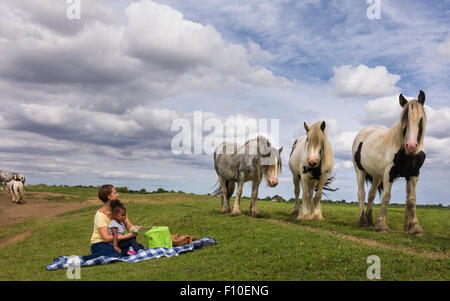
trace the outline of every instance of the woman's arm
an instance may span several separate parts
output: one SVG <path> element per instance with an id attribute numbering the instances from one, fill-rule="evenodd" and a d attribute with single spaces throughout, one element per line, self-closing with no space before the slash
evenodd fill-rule
<path id="1" fill-rule="evenodd" d="M 112 242 L 113 240 L 113 235 L 109 234 L 108 229 L 108 227 L 104 226 L 106 227 L 102 227 L 98 228 L 98 230 L 104 242 Z M 125 235 L 120 235 L 117 237 L 119 241 L 125 239 L 136 237 L 138 235 L 135 233 L 129 233 Z"/>

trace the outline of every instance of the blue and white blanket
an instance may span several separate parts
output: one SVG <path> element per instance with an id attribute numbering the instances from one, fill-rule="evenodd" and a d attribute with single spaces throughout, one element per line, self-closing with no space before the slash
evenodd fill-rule
<path id="1" fill-rule="evenodd" d="M 150 248 L 141 250 L 133 255 L 122 257 L 114 257 L 102 256 L 89 260 L 83 260 L 81 256 L 62 256 L 54 259 L 54 263 L 48 264 L 46 267 L 47 270 L 52 270 L 63 269 L 71 267 L 81 267 L 104 264 L 116 261 L 120 261 L 132 263 L 135 262 L 163 257 L 177 256 L 181 253 L 200 249 L 206 246 L 216 244 L 216 242 L 213 238 L 206 237 L 194 242 L 194 243 L 178 247 L 174 247 L 169 249 L 160 247 L 161 248 Z"/>

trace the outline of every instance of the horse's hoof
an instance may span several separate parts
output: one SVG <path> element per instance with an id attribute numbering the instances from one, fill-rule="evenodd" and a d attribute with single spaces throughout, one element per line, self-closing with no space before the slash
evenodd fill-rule
<path id="1" fill-rule="evenodd" d="M 228 208 L 222 208 L 221 211 L 221 213 L 229 213 L 232 211 Z"/>
<path id="2" fill-rule="evenodd" d="M 360 227 L 365 227 L 369 226 L 369 222 L 367 216 L 364 214 L 362 214 L 357 223 L 357 226 Z"/>
<path id="3" fill-rule="evenodd" d="M 374 227 L 374 230 L 378 232 L 385 233 L 391 232 L 389 228 L 385 222 L 377 222 Z"/>
<path id="4" fill-rule="evenodd" d="M 295 209 L 291 211 L 290 214 L 291 215 L 298 215 L 299 211 L 300 210 L 295 210 Z"/>
<path id="5" fill-rule="evenodd" d="M 311 219 L 319 221 L 323 221 L 324 219 L 322 215 L 317 215 L 316 217 L 316 215 Z"/>
<path id="6" fill-rule="evenodd" d="M 252 214 L 251 212 L 251 217 L 256 218 L 262 218 L 263 216 L 257 212 L 253 212 Z"/>
<path id="7" fill-rule="evenodd" d="M 414 235 L 418 236 L 422 236 L 423 234 L 423 229 L 420 225 L 416 223 L 409 226 L 408 233 Z"/>
<path id="8" fill-rule="evenodd" d="M 230 215 L 233 216 L 237 216 L 241 215 L 241 211 L 235 211 L 233 210 Z"/>
<path id="9" fill-rule="evenodd" d="M 307 215 L 300 215 L 302 216 L 297 216 L 296 219 L 298 221 L 306 221 L 310 220 L 310 217 Z"/>
<path id="10" fill-rule="evenodd" d="M 321 210 L 314 210 L 312 215 L 310 217 L 311 220 L 322 221 L 325 219 L 323 218 Z"/>

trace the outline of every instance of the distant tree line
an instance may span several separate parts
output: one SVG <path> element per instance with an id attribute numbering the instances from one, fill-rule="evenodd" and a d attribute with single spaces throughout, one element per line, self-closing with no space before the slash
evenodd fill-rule
<path id="1" fill-rule="evenodd" d="M 187 194 L 181 190 L 177 191 L 172 190 L 168 191 L 163 188 L 159 188 L 153 191 L 149 192 L 144 188 L 137 190 L 128 189 L 128 187 L 125 186 L 121 187 L 116 187 L 116 191 L 120 193 L 139 194 L 144 194 L 167 193 L 174 193 Z M 257 200 L 264 201 L 279 202 L 294 203 L 296 198 L 290 198 L 288 201 L 278 194 L 273 196 L 268 196 L 262 199 Z M 320 203 L 327 204 L 345 204 L 356 205 L 359 203 L 355 201 L 346 201 L 345 199 L 337 200 L 323 199 Z M 444 206 L 441 204 L 433 204 L 421 205 L 417 204 L 416 207 L 431 208 L 449 208 L 450 206 Z M 77 185 L 71 187 L 89 188 L 99 188 L 99 186 L 89 186 Z M 404 206 L 405 204 L 394 203 L 390 203 L 390 206 Z M 250 197 L 242 196 L 241 199 L 250 199 Z M 58 185 L 61 187 L 70 187 L 69 185 Z M 211 195 L 211 193 L 207 193 L 206 195 Z M 53 187 L 58 186 L 56 185 L 52 185 Z M 188 194 L 194 194 L 193 192 Z M 379 205 L 378 203 L 374 205 Z"/>
<path id="2" fill-rule="evenodd" d="M 127 188 L 129 187 L 116 187 L 116 191 L 120 193 L 139 194 L 146 194 L 165 193 L 179 193 L 183 194 L 186 193 L 180 190 L 178 191 L 170 190 L 166 190 L 163 188 L 159 188 L 156 190 L 149 192 L 144 188 L 143 188 L 139 190 L 132 190 Z"/>

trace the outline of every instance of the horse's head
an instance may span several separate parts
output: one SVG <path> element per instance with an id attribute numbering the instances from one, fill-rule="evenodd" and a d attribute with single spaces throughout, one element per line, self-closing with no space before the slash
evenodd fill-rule
<path id="1" fill-rule="evenodd" d="M 406 155 L 414 155 L 419 151 L 419 147 L 423 142 L 424 135 L 426 123 L 427 119 L 424 107 L 425 98 L 425 94 L 421 89 L 417 100 L 415 99 L 408 102 L 405 97 L 401 93 L 399 96 L 399 103 L 403 108 L 400 119 L 403 138 L 403 144 L 405 151 Z"/>
<path id="2" fill-rule="evenodd" d="M 326 130 L 326 125 L 325 121 L 319 122 L 312 125 L 313 126 L 308 126 L 305 121 L 304 126 L 307 133 L 306 144 L 306 148 L 308 159 L 308 163 L 309 167 L 314 168 L 319 167 L 324 151 L 325 144 L 326 140 L 326 135 L 325 128 Z"/>
<path id="3" fill-rule="evenodd" d="M 25 183 L 25 177 L 17 172 L 13 172 L 12 175 L 13 175 L 13 179 L 17 181 L 22 181 L 20 182 Z"/>
<path id="4" fill-rule="evenodd" d="M 281 154 L 283 147 L 279 149 L 273 148 L 268 140 L 263 137 L 258 137 L 258 148 L 260 156 L 260 163 L 266 182 L 268 186 L 273 187 L 277 186 L 279 181 L 278 177 L 281 172 L 282 168 L 282 162 L 280 154 Z"/>

